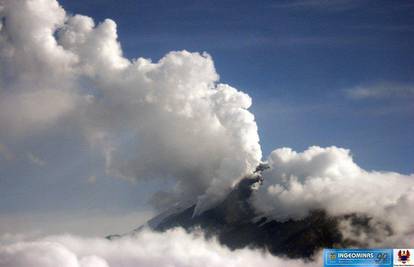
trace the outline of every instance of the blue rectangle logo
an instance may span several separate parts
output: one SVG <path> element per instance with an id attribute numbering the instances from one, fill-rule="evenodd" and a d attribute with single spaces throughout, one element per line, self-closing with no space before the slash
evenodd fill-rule
<path id="1" fill-rule="evenodd" d="M 333 267 L 356 266 L 363 267 L 380 266 L 382 267 L 393 266 L 393 249 L 324 249 L 324 267 Z"/>

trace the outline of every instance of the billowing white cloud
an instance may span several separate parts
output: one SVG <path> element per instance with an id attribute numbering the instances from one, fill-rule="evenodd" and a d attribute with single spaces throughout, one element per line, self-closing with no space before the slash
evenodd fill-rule
<path id="1" fill-rule="evenodd" d="M 145 230 L 130 238 L 125 238 L 111 241 L 103 239 L 88 239 L 71 236 L 54 236 L 32 241 L 22 241 L 12 242 L 0 243 L 0 267 L 22 267 L 26 266 L 49 267 L 61 266 L 68 267 L 115 267 L 120 266 L 127 267 L 144 266 L 149 267 L 153 266 L 162 267 L 183 267 L 204 266 L 208 267 L 223 266 L 266 266 L 279 267 L 318 266 L 322 264 L 321 256 L 316 256 L 316 261 L 306 263 L 300 260 L 292 260 L 273 256 L 266 252 L 248 249 L 244 249 L 232 251 L 222 246 L 214 239 L 206 240 L 202 235 L 195 233 L 187 233 L 181 229 L 175 229 L 162 233 L 156 233 Z"/>
<path id="2" fill-rule="evenodd" d="M 414 174 L 406 175 L 390 172 L 367 171 L 360 168 L 353 160 L 349 150 L 335 147 L 322 148 L 314 146 L 301 153 L 298 153 L 288 148 L 277 149 L 273 151 L 268 159 L 270 169 L 264 172 L 264 183 L 254 194 L 253 203 L 258 211 L 277 220 L 300 219 L 308 215 L 310 211 L 317 209 L 326 210 L 330 215 L 339 216 L 353 214 L 364 214 L 372 217 L 371 226 L 377 230 L 387 224 L 393 229 L 389 232 L 383 229 L 387 237 L 378 235 L 375 240 L 368 240 L 367 236 L 351 237 L 361 239 L 366 242 L 373 241 L 371 245 L 392 244 L 396 245 L 413 244 L 414 240 L 414 224 L 412 218 L 414 218 Z M 349 238 L 352 233 L 349 221 L 343 221 L 344 234 Z"/>
<path id="3" fill-rule="evenodd" d="M 65 11 L 54 1 L 45 1 L 1 0 L 0 5 L 0 19 L 1 23 L 0 40 L 0 111 L 1 135 L 11 135 L 24 132 L 29 135 L 34 130 L 48 126 L 62 116 L 74 109 L 76 96 L 71 84 L 71 67 L 77 60 L 77 56 L 59 46 L 53 35 L 55 31 L 65 20 Z"/>
<path id="4" fill-rule="evenodd" d="M 30 137 L 35 132 L 43 132 L 70 123 L 72 131 L 82 133 L 91 145 L 100 150 L 106 158 L 107 170 L 109 174 L 133 180 L 160 178 L 175 180 L 172 191 L 157 195 L 153 201 L 160 209 L 165 208 L 162 203 L 172 204 L 182 201 L 198 201 L 197 212 L 201 212 L 221 199 L 240 178 L 253 171 L 261 158 L 258 133 L 254 117 L 248 110 L 251 104 L 251 97 L 226 84 L 219 84 L 213 61 L 208 54 L 191 53 L 186 51 L 170 52 L 158 62 L 154 63 L 142 57 L 132 61 L 123 57 L 121 47 L 117 39 L 116 23 L 108 19 L 97 25 L 88 17 L 79 15 L 69 16 L 55 0 L 0 0 L 0 68 L 5 71 L 0 74 L 0 130 L 0 136 L 10 138 L 16 136 Z"/>

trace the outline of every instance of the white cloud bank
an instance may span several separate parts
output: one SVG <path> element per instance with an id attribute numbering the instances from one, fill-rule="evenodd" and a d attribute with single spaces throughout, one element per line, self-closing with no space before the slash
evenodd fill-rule
<path id="1" fill-rule="evenodd" d="M 327 211 L 329 215 L 340 216 L 354 213 L 367 215 L 373 218 L 370 224 L 377 232 L 373 233 L 373 237 L 366 236 L 366 233 L 355 233 L 359 236 L 348 236 L 353 234 L 348 221 L 344 221 L 344 234 L 349 237 L 378 246 L 391 245 L 414 245 L 414 174 L 406 175 L 390 172 L 367 171 L 360 168 L 353 160 L 349 150 L 335 147 L 322 148 L 314 146 L 301 153 L 298 153 L 288 148 L 275 149 L 267 160 L 271 168 L 263 173 L 264 181 L 262 186 L 254 194 L 253 203 L 258 211 L 277 220 L 282 221 L 292 218 L 299 219 L 306 217 L 311 210 L 320 209 Z M 392 231 L 388 231 L 384 224 L 387 224 L 392 227 Z"/>
<path id="2" fill-rule="evenodd" d="M 156 233 L 146 230 L 139 233 L 133 238 L 126 238 L 110 241 L 103 239 L 88 239 L 71 236 L 54 236 L 32 241 L 22 240 L 10 243 L 8 241 L 0 242 L 0 267 L 21 267 L 25 266 L 52 267 L 58 266 L 63 267 L 134 267 L 138 266 L 155 267 L 191 267 L 196 266 L 215 267 L 230 266 L 234 267 L 263 266 L 282 267 L 321 266 L 321 256 L 317 257 L 317 261 L 308 263 L 298 260 L 291 260 L 273 256 L 265 252 L 248 249 L 244 249 L 233 251 L 221 246 L 216 240 L 206 240 L 201 234 L 187 233 L 181 229 L 174 229 L 163 233 Z"/>
<path id="3" fill-rule="evenodd" d="M 175 182 L 172 191 L 157 195 L 153 202 L 159 209 L 180 201 L 198 200 L 197 212 L 202 211 L 220 200 L 241 177 L 253 171 L 261 158 L 261 150 L 254 116 L 247 110 L 251 104 L 251 97 L 227 85 L 218 83 L 218 77 L 210 55 L 182 51 L 169 53 L 155 64 L 148 59 L 140 58 L 131 61 L 123 57 L 121 48 L 118 42 L 115 22 L 108 19 L 97 25 L 88 17 L 79 15 L 69 16 L 55 0 L 0 0 L 0 135 L 1 139 L 21 138 L 22 142 L 37 132 L 41 134 L 65 125 L 72 125 L 71 131 L 82 133 L 91 145 L 99 148 L 106 158 L 107 170 L 109 174 L 133 180 L 160 178 L 171 179 Z"/>

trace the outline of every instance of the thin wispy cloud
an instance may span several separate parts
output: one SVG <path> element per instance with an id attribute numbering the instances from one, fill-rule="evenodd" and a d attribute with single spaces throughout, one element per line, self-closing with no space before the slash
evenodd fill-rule
<path id="1" fill-rule="evenodd" d="M 15 157 L 14 155 L 5 144 L 0 143 L 0 159 L 11 160 Z"/>
<path id="2" fill-rule="evenodd" d="M 348 98 L 356 100 L 369 99 L 410 99 L 414 98 L 414 84 L 410 83 L 386 82 L 379 82 L 371 84 L 360 85 L 344 90 L 345 93 Z"/>
<path id="3" fill-rule="evenodd" d="M 273 5 L 274 8 L 295 9 L 309 9 L 329 11 L 333 11 L 337 12 L 350 10 L 355 8 L 368 1 L 345 0 L 337 0 L 333 1 L 327 0 L 299 0 L 297 1 L 290 1 L 279 3 Z"/>
<path id="4" fill-rule="evenodd" d="M 347 27 L 354 30 L 369 31 L 377 31 L 396 32 L 413 32 L 414 30 L 414 25 L 410 24 L 390 25 L 370 24 L 366 25 L 357 25 L 349 26 Z"/>
<path id="5" fill-rule="evenodd" d="M 371 42 L 371 38 L 360 36 L 305 36 L 281 36 L 274 41 L 276 45 L 281 46 L 346 46 L 355 45 L 368 44 Z"/>
<path id="6" fill-rule="evenodd" d="M 97 177 L 94 175 L 92 175 L 88 177 L 87 178 L 86 180 L 88 184 L 95 184 L 97 180 Z"/>
<path id="7" fill-rule="evenodd" d="M 41 167 L 46 165 L 46 161 L 42 159 L 38 156 L 34 154 L 31 152 L 27 152 L 26 155 L 30 163 L 35 165 Z"/>

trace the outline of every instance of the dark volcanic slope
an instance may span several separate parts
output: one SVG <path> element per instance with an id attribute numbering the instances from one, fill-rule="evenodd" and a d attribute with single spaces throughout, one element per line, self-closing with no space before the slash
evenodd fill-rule
<path id="1" fill-rule="evenodd" d="M 322 211 L 314 211 L 305 219 L 298 221 L 275 222 L 264 217 L 257 217 L 250 205 L 248 200 L 252 192 L 251 185 L 257 182 L 260 182 L 260 178 L 246 178 L 237 186 L 221 204 L 216 207 L 205 212 L 198 216 L 193 217 L 194 206 L 190 207 L 179 213 L 168 216 L 153 228 L 158 231 L 164 231 L 171 228 L 180 226 L 188 230 L 198 227 L 202 228 L 208 236 L 216 235 L 221 243 L 232 249 L 242 248 L 247 246 L 251 247 L 267 249 L 273 254 L 278 255 L 284 255 L 295 258 L 310 258 L 317 249 L 325 247 L 336 247 L 345 245 L 338 229 L 338 219 L 329 217 Z"/>
<path id="2" fill-rule="evenodd" d="M 280 222 L 258 215 L 250 205 L 250 198 L 255 187 L 260 186 L 262 181 L 261 173 L 268 167 L 264 164 L 260 164 L 253 175 L 242 180 L 219 205 L 197 216 L 193 216 L 195 206 L 187 206 L 188 208 L 175 207 L 149 220 L 146 225 L 157 231 L 164 231 L 176 227 L 182 227 L 189 231 L 200 228 L 204 231 L 207 237 L 215 236 L 222 244 L 234 249 L 249 247 L 265 249 L 275 255 L 283 255 L 292 258 L 312 258 L 315 252 L 322 248 L 345 247 L 365 247 L 369 244 L 358 239 L 362 235 L 365 239 L 391 236 L 394 231 L 385 223 L 379 228 L 374 227 L 379 223 L 372 223 L 372 218 L 363 214 L 349 214 L 338 217 L 332 217 L 322 210 L 313 210 L 308 217 L 297 221 L 291 220 Z M 344 219 L 351 226 L 355 239 L 344 239 L 339 229 L 339 225 Z M 109 235 L 108 239 L 120 238 L 124 235 Z M 138 232 L 145 227 L 141 226 L 129 234 Z"/>

